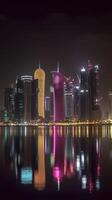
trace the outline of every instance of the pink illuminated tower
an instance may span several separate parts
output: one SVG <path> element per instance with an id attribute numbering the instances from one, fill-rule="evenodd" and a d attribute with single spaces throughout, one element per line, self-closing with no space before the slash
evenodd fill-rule
<path id="1" fill-rule="evenodd" d="M 53 106 L 54 104 L 53 113 L 53 120 L 56 121 L 64 120 L 64 75 L 63 77 L 62 73 L 59 72 L 59 65 L 58 63 L 57 71 L 53 71 L 52 74 L 53 85 L 54 89 L 53 96 Z"/>

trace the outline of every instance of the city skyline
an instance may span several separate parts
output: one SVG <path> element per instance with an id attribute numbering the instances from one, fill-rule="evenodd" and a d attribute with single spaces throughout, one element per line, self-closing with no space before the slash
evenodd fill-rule
<path id="1" fill-rule="evenodd" d="M 41 60 L 42 67 L 48 75 L 47 80 L 47 85 L 49 85 L 49 78 L 50 76 L 48 72 L 55 70 L 57 61 L 61 62 L 60 63 L 62 73 L 65 72 L 65 75 L 72 74 L 76 71 L 78 73 L 81 65 L 84 65 L 89 58 L 93 64 L 97 63 L 101 65 L 102 68 L 101 73 L 102 84 L 100 85 L 102 94 L 106 95 L 108 90 L 112 90 L 111 80 L 112 66 L 111 56 L 112 48 L 112 39 L 111 35 L 112 31 L 111 25 L 112 17 L 110 6 L 108 4 L 108 8 L 103 5 L 98 6 L 87 4 L 83 2 L 81 8 L 77 1 L 74 7 L 72 4 L 68 4 L 64 2 L 63 7 L 61 3 L 56 5 L 56 7 L 51 4 L 43 4 L 40 2 L 36 4 L 20 4 L 22 3 L 14 4 L 9 4 L 1 6 L 0 15 L 0 42 L 1 46 L 0 53 L 0 65 L 1 69 L 0 78 L 1 82 L 0 87 L 0 103 L 3 93 L 3 89 L 5 88 L 15 80 L 16 75 L 20 75 L 27 74 L 33 75 L 34 72 L 39 59 Z M 7 79 L 6 76 L 7 70 L 9 72 Z"/>
<path id="2" fill-rule="evenodd" d="M 85 66 L 81 66 L 79 76 L 77 73 L 75 78 L 65 76 L 64 73 L 60 72 L 60 67 L 58 62 L 57 66 L 57 70 L 51 72 L 51 81 L 49 87 L 49 96 L 46 96 L 45 88 L 46 86 L 46 77 L 47 75 L 43 69 L 41 68 L 40 63 L 37 69 L 35 70 L 34 77 L 27 75 L 23 75 L 16 78 L 16 83 L 14 87 L 12 85 L 4 89 L 4 106 L 1 112 L 1 121 L 5 123 L 11 122 L 20 123 L 28 123 L 47 122 L 51 121 L 56 122 L 61 122 L 65 120 L 71 120 L 79 121 L 77 120 L 85 121 L 90 120 L 90 121 L 94 120 L 98 120 L 105 119 L 105 114 L 102 115 L 101 95 L 99 91 L 99 82 L 100 78 L 99 75 L 100 69 L 99 65 L 93 65 L 89 59 Z M 107 119 L 111 116 L 111 95 L 110 98 L 110 108 L 108 112 Z"/>
<path id="3" fill-rule="evenodd" d="M 0 2 L 0 187 L 0 196 L 13 199 L 39 199 L 55 197 L 57 199 L 69 198 L 73 197 L 76 199 L 99 199 L 107 195 L 112 196 L 112 93 L 112 8 L 108 2 L 82 1 L 46 1 L 26 2 L 22 1 L 9 2 L 4 1 Z"/>

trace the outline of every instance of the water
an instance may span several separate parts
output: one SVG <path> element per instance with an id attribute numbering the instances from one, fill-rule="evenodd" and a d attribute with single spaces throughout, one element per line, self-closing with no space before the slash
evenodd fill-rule
<path id="1" fill-rule="evenodd" d="M 45 198 L 48 196 L 52 196 L 58 197 L 66 196 L 68 199 L 70 195 L 78 198 L 75 199 L 96 199 L 101 197 L 107 194 L 112 196 L 111 192 L 112 184 L 112 126 L 73 126 L 67 127 L 55 126 L 53 127 L 0 127 L 0 194 L 4 196 L 8 194 L 12 198 L 27 198 L 37 199 L 37 197 Z"/>

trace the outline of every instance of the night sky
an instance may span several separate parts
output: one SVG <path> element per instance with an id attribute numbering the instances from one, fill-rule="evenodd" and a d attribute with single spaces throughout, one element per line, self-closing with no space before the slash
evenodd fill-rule
<path id="1" fill-rule="evenodd" d="M 75 73 L 79 73 L 81 65 L 86 64 L 89 58 L 93 64 L 97 64 L 101 65 L 100 82 L 101 95 L 107 94 L 105 93 L 112 89 L 112 13 L 110 8 L 103 5 L 102 6 L 96 4 L 90 5 L 81 3 L 73 5 L 73 3 L 69 4 L 63 2 L 63 4 L 57 4 L 43 3 L 41 0 L 41 3 L 35 4 L 25 4 L 20 3 L 12 4 L 5 4 L 0 6 L 0 103 L 2 106 L 4 88 L 9 87 L 11 83 L 15 83 L 16 75 L 33 75 L 34 71 L 38 65 L 38 61 L 40 58 L 41 65 L 46 73 L 46 92 L 48 95 L 48 86 L 50 83 L 50 71 L 55 70 L 58 60 L 60 63 L 60 70 L 66 75 L 72 75 L 73 78 Z"/>

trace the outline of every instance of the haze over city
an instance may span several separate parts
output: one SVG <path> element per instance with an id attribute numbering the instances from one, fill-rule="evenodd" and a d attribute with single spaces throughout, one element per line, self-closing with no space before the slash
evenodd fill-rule
<path id="1" fill-rule="evenodd" d="M 98 5 L 95 10 L 96 16 L 94 14 L 94 6 L 89 7 L 89 5 L 85 4 L 82 9 L 78 4 L 74 6 L 67 4 L 63 7 L 53 7 L 49 5 L 40 3 L 36 5 L 37 4 L 29 4 L 27 5 L 19 3 L 21 4 L 10 4 L 1 6 L 0 29 L 1 29 L 0 36 L 0 42 L 1 46 L 0 53 L 0 63 L 1 69 L 0 78 L 1 82 L 0 89 L 0 101 L 3 106 L 3 100 L 2 96 L 5 88 L 9 86 L 10 84 L 15 82 L 15 77 L 18 75 L 22 75 L 27 74 L 32 75 L 38 64 L 38 60 L 40 59 L 42 66 L 46 73 L 46 92 L 48 95 L 48 90 L 50 75 L 50 71 L 56 70 L 57 61 L 61 62 L 60 63 L 60 70 L 66 74 L 64 75 L 70 75 L 74 76 L 74 73 L 79 72 L 81 66 L 87 63 L 87 60 L 90 59 L 93 64 L 99 64 L 101 67 L 101 84 L 100 82 L 101 95 L 107 95 L 107 91 L 109 91 L 112 89 L 111 80 L 111 67 L 112 63 L 111 58 L 112 45 L 111 31 L 112 33 L 111 22 L 112 16 L 109 8 L 100 10 Z M 6 77 L 7 72 L 8 72 L 8 76 Z"/>

